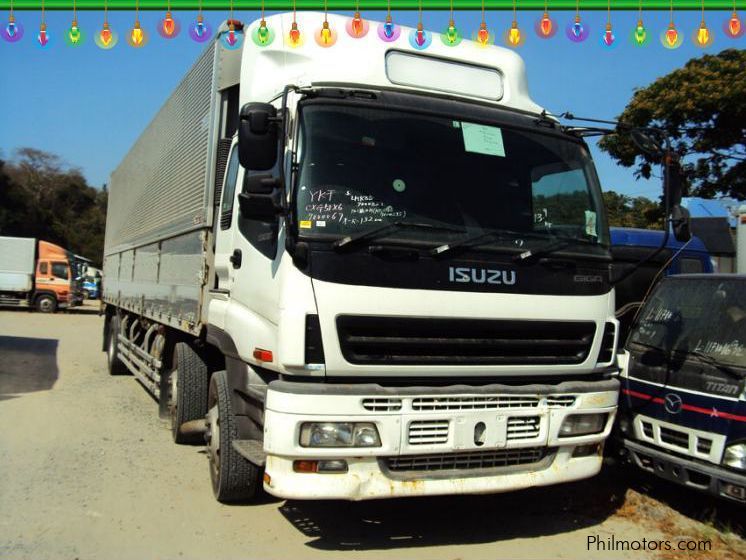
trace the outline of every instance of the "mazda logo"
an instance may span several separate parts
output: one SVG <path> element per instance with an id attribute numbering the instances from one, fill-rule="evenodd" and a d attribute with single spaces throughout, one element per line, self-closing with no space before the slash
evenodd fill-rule
<path id="1" fill-rule="evenodd" d="M 680 396 L 676 394 L 670 393 L 665 396 L 664 401 L 664 406 L 666 411 L 671 414 L 677 414 L 681 411 L 683 406 L 683 402 Z"/>

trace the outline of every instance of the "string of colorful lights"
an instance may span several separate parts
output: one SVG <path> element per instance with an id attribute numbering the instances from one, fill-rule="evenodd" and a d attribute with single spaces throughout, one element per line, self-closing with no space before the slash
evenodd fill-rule
<path id="1" fill-rule="evenodd" d="M 229 16 L 225 30 L 217 38 L 224 49 L 234 50 L 243 46 L 244 26 L 233 18 L 234 0 L 229 0 Z M 417 0 L 418 26 L 409 33 L 408 42 L 414 49 L 426 50 L 432 42 L 432 34 L 423 27 L 423 0 Z M 8 21 L 0 33 L 5 42 L 16 43 L 24 36 L 24 28 L 14 15 L 20 0 L 10 0 Z M 95 44 L 103 49 L 112 49 L 117 43 L 118 36 L 111 28 L 107 18 L 110 5 L 118 0 L 103 0 L 104 20 L 102 28 L 94 37 Z M 511 0 L 512 18 L 510 27 L 503 33 L 503 43 L 510 48 L 520 47 L 527 39 L 518 26 L 518 0 Z M 666 49 L 674 49 L 683 45 L 683 38 L 674 24 L 674 0 L 668 0 L 669 26 L 660 34 L 660 42 Z M 339 37 L 328 21 L 329 0 L 323 0 L 324 17 L 320 27 L 314 34 L 315 43 L 324 48 L 332 47 Z M 173 17 L 172 6 L 179 0 L 166 0 L 166 14 L 158 23 L 157 32 L 164 39 L 172 39 L 178 35 L 181 28 L 177 19 Z M 590 34 L 580 15 L 580 0 L 574 0 L 575 15 L 566 27 L 566 36 L 570 41 L 578 43 L 586 40 Z M 134 48 L 141 48 L 148 42 L 149 34 L 140 24 L 139 15 L 141 0 L 134 0 L 135 21 L 127 36 L 127 43 Z M 261 0 L 261 18 L 251 35 L 254 44 L 262 48 L 272 44 L 276 37 L 264 18 L 265 0 Z M 203 2 L 211 0 L 199 0 L 197 17 L 189 27 L 189 35 L 195 42 L 206 42 L 213 33 L 203 17 Z M 64 39 L 67 46 L 76 47 L 84 43 L 86 36 L 79 26 L 77 16 L 78 6 L 86 0 L 72 0 L 73 18 L 70 28 L 65 32 Z M 538 38 L 547 39 L 555 36 L 557 24 L 549 15 L 548 0 L 543 0 L 543 15 L 535 22 L 534 29 Z M 345 26 L 346 33 L 353 38 L 363 38 L 368 32 L 370 24 L 361 16 L 359 0 L 355 0 L 355 12 Z M 700 0 L 701 22 L 692 37 L 693 44 L 704 49 L 713 43 L 714 35 L 705 23 L 705 0 Z M 379 25 L 378 36 L 382 41 L 391 42 L 399 38 L 401 30 L 393 21 L 391 10 L 391 0 L 386 0 L 387 15 L 384 23 Z M 463 40 L 454 22 L 454 0 L 448 0 L 449 24 L 441 35 L 442 44 L 455 47 Z M 724 34 L 731 39 L 741 38 L 745 31 L 737 11 L 736 0 L 733 0 L 731 16 L 723 23 Z M 637 0 L 638 21 L 630 36 L 631 44 L 642 47 L 649 43 L 649 36 L 642 19 L 643 0 Z M 485 20 L 486 0 L 480 0 L 481 23 L 473 38 L 479 45 L 485 46 L 494 43 L 495 35 L 489 31 Z M 603 32 L 599 37 L 601 45 L 608 49 L 615 48 L 618 43 L 612 27 L 611 14 L 611 0 L 605 0 L 607 16 Z M 296 20 L 297 0 L 292 0 L 293 22 L 284 42 L 288 46 L 294 48 L 302 47 L 304 40 Z M 45 18 L 46 3 L 55 0 L 41 0 L 41 22 L 35 39 L 40 48 L 48 48 L 50 39 Z"/>

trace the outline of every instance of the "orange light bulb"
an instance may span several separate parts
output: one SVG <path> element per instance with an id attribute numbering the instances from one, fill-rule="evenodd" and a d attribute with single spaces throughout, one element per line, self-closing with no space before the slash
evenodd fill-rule
<path id="1" fill-rule="evenodd" d="M 675 46 L 678 40 L 678 32 L 675 27 L 673 23 L 670 23 L 665 35 L 668 45 L 672 47 Z"/>
<path id="2" fill-rule="evenodd" d="M 139 21 L 136 21 L 134 26 L 131 31 L 130 38 L 133 45 L 138 46 L 142 44 L 143 40 L 143 33 Z"/>
<path id="3" fill-rule="evenodd" d="M 104 24 L 102 29 L 100 32 L 100 37 L 101 43 L 105 46 L 109 46 L 112 40 L 112 34 L 108 22 Z"/>
<path id="4" fill-rule="evenodd" d="M 547 12 L 544 12 L 543 16 L 540 23 L 540 29 L 542 34 L 547 37 L 551 34 L 553 25 L 551 20 L 549 17 Z"/>
<path id="5" fill-rule="evenodd" d="M 488 44 L 489 38 L 489 32 L 487 29 L 486 23 L 482 22 L 480 25 L 480 28 L 477 34 L 477 39 L 480 44 L 484 46 Z"/>
<path id="6" fill-rule="evenodd" d="M 176 30 L 175 21 L 172 16 L 170 11 L 167 11 L 165 17 L 163 21 L 162 29 L 164 34 L 168 36 L 172 36 Z"/>
<path id="7" fill-rule="evenodd" d="M 290 29 L 289 36 L 290 40 L 293 45 L 298 45 L 300 40 L 300 32 L 297 23 L 293 22 L 291 26 L 291 31 Z"/>
<path id="8" fill-rule="evenodd" d="M 354 15 L 351 23 L 352 31 L 356 36 L 360 36 L 364 31 L 364 27 L 362 19 L 359 12 L 357 10 Z"/>
<path id="9" fill-rule="evenodd" d="M 324 21 L 322 27 L 321 32 L 321 36 L 322 40 L 325 44 L 329 44 L 331 40 L 332 36 L 331 31 L 329 27 L 328 21 Z"/>
<path id="10" fill-rule="evenodd" d="M 736 12 L 734 11 L 731 17 L 728 22 L 728 31 L 732 37 L 739 37 L 742 27 L 741 22 Z"/>

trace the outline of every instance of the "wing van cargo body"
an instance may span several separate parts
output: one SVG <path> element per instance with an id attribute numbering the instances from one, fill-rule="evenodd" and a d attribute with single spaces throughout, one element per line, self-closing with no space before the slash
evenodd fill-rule
<path id="1" fill-rule="evenodd" d="M 71 254 L 63 248 L 48 242 L 31 238 L 0 237 L 0 306 L 30 307 L 42 312 L 49 313 L 74 305 L 74 297 L 76 286 L 71 270 Z"/>
<path id="2" fill-rule="evenodd" d="M 248 500 L 261 483 L 269 493 L 286 498 L 359 500 L 400 496 L 500 492 L 591 477 L 600 469 L 602 448 L 615 416 L 618 392 L 614 293 L 609 280 L 609 235 L 597 177 L 585 142 L 545 116 L 528 95 L 523 60 L 507 49 L 464 41 L 456 49 L 433 42 L 426 52 L 411 47 L 404 27 L 399 40 L 383 42 L 374 31 L 355 39 L 344 31 L 349 18 L 328 15 L 339 39 L 331 49 L 319 46 L 310 35 L 323 14 L 297 13 L 298 27 L 310 33 L 298 48 L 286 44 L 292 13 L 265 18 L 275 40 L 263 47 L 248 39 L 260 22 L 249 24 L 242 49 L 230 50 L 210 44 L 111 176 L 102 291 L 106 309 L 104 345 L 111 374 L 131 372 L 159 400 L 161 413 L 170 417 L 175 441 L 206 440 L 213 491 L 220 501 Z"/>

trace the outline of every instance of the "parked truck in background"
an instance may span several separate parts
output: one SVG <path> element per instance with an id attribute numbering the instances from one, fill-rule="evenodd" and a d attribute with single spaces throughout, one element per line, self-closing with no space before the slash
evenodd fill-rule
<path id="1" fill-rule="evenodd" d="M 401 39 L 384 43 L 374 31 L 359 39 L 343 33 L 348 18 L 329 14 L 329 25 L 340 32 L 334 48 L 322 48 L 309 36 L 324 14 L 297 13 L 298 28 L 310 34 L 301 48 L 284 45 L 294 15 L 282 14 L 265 18 L 275 41 L 263 47 L 248 39 L 260 22 L 247 26 L 243 48 L 229 51 L 211 42 L 115 171 L 110 180 L 104 262 L 105 348 L 110 374 L 132 373 L 158 400 L 177 442 L 205 438 L 214 494 L 221 501 L 248 500 L 260 484 L 276 497 L 356 500 L 402 496 L 498 492 L 587 478 L 600 471 L 603 446 L 615 417 L 619 387 L 616 354 L 618 324 L 610 275 L 610 239 L 598 180 L 587 146 L 579 135 L 547 117 L 529 97 L 523 61 L 511 50 L 464 41 L 455 49 L 433 42 L 424 53 L 409 45 L 407 28 L 395 28 Z"/>
<path id="2" fill-rule="evenodd" d="M 670 234 L 666 240 L 665 247 L 657 256 L 636 269 L 631 275 L 615 286 L 617 318 L 620 322 L 620 341 L 625 342 L 633 321 L 653 283 L 669 275 L 693 273 L 715 273 L 711 257 L 703 241 L 694 235 L 686 242 L 679 241 Z M 638 262 L 664 242 L 665 233 L 661 230 L 650 230 L 634 228 L 611 227 L 611 250 L 614 269 L 623 269 Z"/>
<path id="3" fill-rule="evenodd" d="M 746 276 L 727 274 L 685 274 L 664 279 L 651 294 L 634 324 L 626 344 L 627 365 L 622 376 L 622 400 L 620 408 L 619 436 L 629 458 L 636 467 L 689 488 L 746 505 Z"/>
<path id="4" fill-rule="evenodd" d="M 32 307 L 43 313 L 51 313 L 74 305 L 74 297 L 76 286 L 71 267 L 71 254 L 63 248 L 48 242 L 31 238 L 9 237 L 0 237 L 0 306 Z"/>

